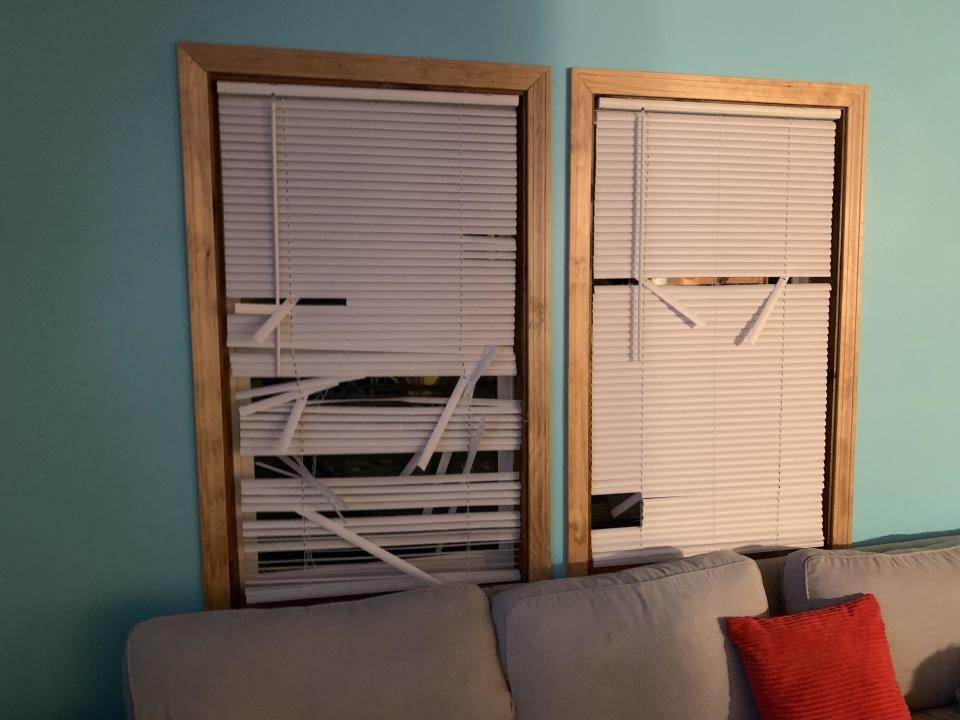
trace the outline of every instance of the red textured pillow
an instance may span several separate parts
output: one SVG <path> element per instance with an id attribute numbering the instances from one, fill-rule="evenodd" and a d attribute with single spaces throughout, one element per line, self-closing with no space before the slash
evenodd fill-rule
<path id="1" fill-rule="evenodd" d="M 767 720 L 910 720 L 910 714 L 896 680 L 879 605 L 875 597 L 868 594 L 858 599 L 835 607 L 779 617 L 761 619 L 745 617 L 727 618 L 728 633 L 739 650 L 761 717 Z"/>

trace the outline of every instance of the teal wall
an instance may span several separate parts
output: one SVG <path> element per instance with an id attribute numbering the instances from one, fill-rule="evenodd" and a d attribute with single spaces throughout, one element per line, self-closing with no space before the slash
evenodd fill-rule
<path id="1" fill-rule="evenodd" d="M 201 608 L 186 275 L 174 42 L 185 40 L 540 64 L 554 67 L 553 193 L 553 482 L 554 562 L 563 563 L 563 411 L 566 175 L 566 68 L 580 66 L 865 83 L 871 86 L 855 532 L 857 539 L 960 527 L 960 338 L 960 182 L 960 4 L 954 0 L 753 0 L 727 3 L 710 0 L 542 0 L 479 2 L 474 0 L 309 2 L 166 0 L 162 2 L 5 2 L 0 10 L 0 344 L 0 541 L 0 718 L 118 718 L 121 712 L 119 676 L 121 642 L 132 623 L 153 615 Z"/>

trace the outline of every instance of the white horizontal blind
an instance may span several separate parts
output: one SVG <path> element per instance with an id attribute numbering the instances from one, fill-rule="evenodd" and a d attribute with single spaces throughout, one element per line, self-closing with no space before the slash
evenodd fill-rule
<path id="1" fill-rule="evenodd" d="M 770 285 L 673 287 L 672 294 L 707 321 L 704 327 L 690 328 L 671 308 L 646 289 L 641 289 L 641 354 L 638 361 L 629 360 L 633 318 L 630 286 L 597 286 L 594 295 L 592 460 L 592 490 L 593 494 L 643 493 L 643 526 L 594 530 L 592 538 L 594 564 L 620 564 L 656 557 L 666 549 L 691 553 L 723 548 L 751 549 L 822 544 L 822 505 L 829 284 L 793 284 L 788 286 L 755 344 L 737 343 L 770 293 Z"/>
<path id="2" fill-rule="evenodd" d="M 596 566 L 625 564 L 725 548 L 748 551 L 822 544 L 830 284 L 814 280 L 830 276 L 835 122 L 825 119 L 601 109 L 597 119 L 592 370 L 591 473 L 595 501 L 592 558 Z M 753 278 L 751 284 L 720 284 L 729 278 Z M 670 283 L 670 278 L 698 278 L 693 285 Z M 598 505 L 599 496 L 611 496 L 613 501 Z M 765 281 L 769 276 L 782 278 L 776 285 Z"/>
<path id="3" fill-rule="evenodd" d="M 475 387 L 486 376 L 515 376 L 515 304 L 517 261 L 517 98 L 510 96 L 390 90 L 219 83 L 218 96 L 223 194 L 225 283 L 235 309 L 226 320 L 232 374 L 252 387 L 239 393 L 239 452 L 259 469 L 239 479 L 244 582 L 248 603 L 402 590 L 430 580 L 517 581 L 520 479 L 518 473 L 474 471 L 478 453 L 498 452 L 500 468 L 512 467 L 511 454 L 520 448 L 522 407 L 513 398 L 474 398 Z M 318 477 L 325 458 L 384 457 L 408 457 L 407 467 L 395 475 Z M 460 378 L 452 397 L 350 392 L 353 387 L 375 388 L 408 377 L 428 388 L 434 377 Z"/>
<path id="4" fill-rule="evenodd" d="M 835 121 L 822 119 L 611 110 L 597 112 L 594 271 L 595 278 L 624 278 L 626 268 L 638 279 L 641 265 L 647 277 L 830 276 L 833 191 Z"/>
<path id="5" fill-rule="evenodd" d="M 469 475 L 423 475 L 398 485 L 396 477 L 324 478 L 324 483 L 355 511 L 381 511 L 377 514 L 350 520 L 351 527 L 387 549 L 403 548 L 404 557 L 443 581 L 496 582 L 515 574 L 515 552 L 512 546 L 519 531 L 520 515 L 515 511 L 449 514 L 448 509 L 474 504 L 515 507 L 520 503 L 518 473 L 488 473 Z M 261 564 L 265 572 L 247 581 L 247 597 L 252 602 L 296 599 L 306 594 L 326 596 L 409 589 L 420 585 L 415 579 L 399 574 L 385 575 L 381 564 L 355 561 L 329 562 L 308 570 L 294 563 L 267 559 Z M 350 550 L 349 544 L 323 529 L 300 520 L 248 521 L 242 529 L 245 552 L 277 554 L 284 551 L 308 549 L 312 553 Z M 241 509 L 244 513 L 293 512 L 304 504 L 329 514 L 335 509 L 311 483 L 297 479 L 281 480 L 247 479 L 241 483 Z M 444 544 L 485 546 L 471 551 L 436 552 Z M 439 511 L 431 514 L 388 515 L 382 513 L 426 509 Z"/>
<path id="6" fill-rule="evenodd" d="M 303 374 L 328 374 L 331 351 L 339 353 L 338 363 L 355 363 L 367 374 L 382 374 L 385 352 L 401 362 L 405 374 L 450 374 L 476 362 L 488 344 L 501 348 L 491 372 L 507 375 L 516 373 L 513 352 L 517 206 L 516 107 L 450 103 L 452 93 L 441 93 L 444 103 L 230 94 L 229 86 L 219 94 L 227 296 L 234 298 L 279 300 L 303 296 L 333 304 L 295 307 L 281 331 L 279 360 L 269 372 L 272 347 L 250 342 L 257 317 L 231 316 L 228 339 L 233 367 L 245 374 L 291 376 L 295 351 L 297 368 Z"/>
<path id="7" fill-rule="evenodd" d="M 426 443 L 441 414 L 443 406 L 412 402 L 409 398 L 391 398 L 392 407 L 358 401 L 342 402 L 315 400 L 307 404 L 288 444 L 281 447 L 281 440 L 290 412 L 289 404 L 240 418 L 240 450 L 245 455 L 265 455 L 282 454 L 315 455 L 377 453 L 411 453 L 419 451 Z M 484 418 L 484 430 L 477 451 L 513 451 L 519 449 L 521 419 L 520 406 L 517 401 L 472 399 L 455 410 L 436 449 L 441 452 L 467 452 L 480 419 Z"/>

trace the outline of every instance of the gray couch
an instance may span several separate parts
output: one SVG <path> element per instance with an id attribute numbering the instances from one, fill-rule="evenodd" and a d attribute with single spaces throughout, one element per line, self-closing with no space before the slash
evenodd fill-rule
<path id="1" fill-rule="evenodd" d="M 125 661 L 129 716 L 134 720 L 279 720 L 352 719 L 619 720 L 755 720 L 757 713 L 737 653 L 723 632 L 723 617 L 797 611 L 839 603 L 861 592 L 873 592 L 881 603 L 898 679 L 915 719 L 960 720 L 956 695 L 960 682 L 960 537 L 908 546 L 886 546 L 869 552 L 808 550 L 758 562 L 728 551 L 596 576 L 519 585 L 488 595 L 474 585 L 450 585 L 358 601 L 280 609 L 223 611 L 160 618 L 137 625 L 130 634 Z"/>

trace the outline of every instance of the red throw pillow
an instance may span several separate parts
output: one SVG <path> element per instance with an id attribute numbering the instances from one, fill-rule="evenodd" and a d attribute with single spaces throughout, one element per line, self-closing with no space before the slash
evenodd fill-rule
<path id="1" fill-rule="evenodd" d="M 856 600 L 831 608 L 772 618 L 735 617 L 727 619 L 727 627 L 732 640 L 739 650 L 762 720 L 910 720 L 910 714 L 896 680 L 879 605 L 875 597 L 868 594 Z"/>

